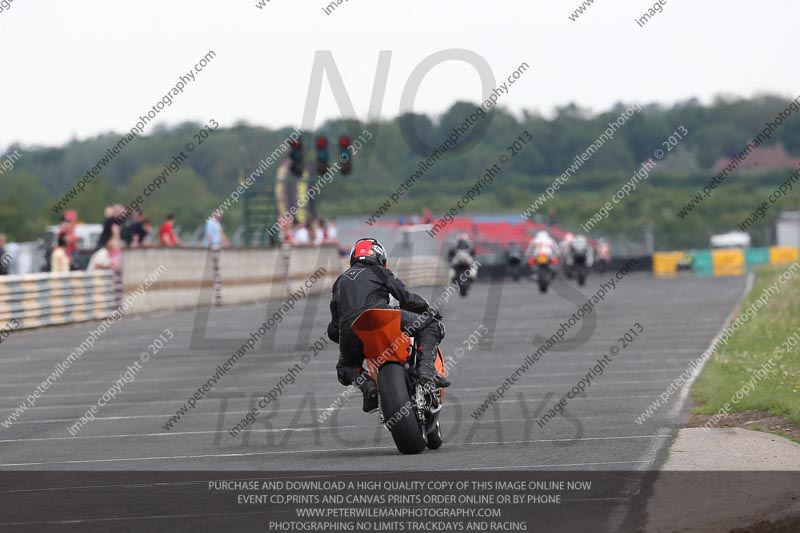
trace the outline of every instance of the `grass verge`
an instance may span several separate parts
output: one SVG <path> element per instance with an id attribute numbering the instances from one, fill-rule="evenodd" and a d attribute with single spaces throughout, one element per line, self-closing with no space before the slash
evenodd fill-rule
<path id="1" fill-rule="evenodd" d="M 729 413 L 756 411 L 785 416 L 791 423 L 800 426 L 800 270 L 788 271 L 789 265 L 759 268 L 753 289 L 738 310 L 740 314 L 756 301 L 769 286 L 779 287 L 777 294 L 771 295 L 767 303 L 756 310 L 754 316 L 742 324 L 726 344 L 719 349 L 707 363 L 693 390 L 693 396 L 698 405 L 694 410 L 695 413 L 710 415 L 720 414 L 713 426 L 719 425 Z M 786 282 L 780 285 L 779 278 L 783 275 Z"/>

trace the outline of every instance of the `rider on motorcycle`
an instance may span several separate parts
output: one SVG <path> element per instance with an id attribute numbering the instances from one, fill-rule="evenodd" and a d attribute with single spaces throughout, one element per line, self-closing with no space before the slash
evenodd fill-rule
<path id="1" fill-rule="evenodd" d="M 336 368 L 339 382 L 345 386 L 356 384 L 364 394 L 363 409 L 367 413 L 378 407 L 378 393 L 376 384 L 363 368 L 364 356 L 362 342 L 352 330 L 352 324 L 361 313 L 369 309 L 393 309 L 389 304 L 390 294 L 398 301 L 401 311 L 401 329 L 406 335 L 415 337 L 420 351 L 416 370 L 419 381 L 423 384 L 432 384 L 438 387 L 447 387 L 451 383 L 436 372 L 434 366 L 439 344 L 444 336 L 444 328 L 439 313 L 432 309 L 424 298 L 409 291 L 405 286 L 386 266 L 387 254 L 383 246 L 375 239 L 367 238 L 356 241 L 350 253 L 350 268 L 337 278 L 333 286 L 330 306 L 331 320 L 327 327 L 328 337 L 340 346 L 340 354 Z"/>
<path id="2" fill-rule="evenodd" d="M 560 254 L 565 261 L 565 263 L 570 254 L 570 247 L 575 238 L 574 234 L 568 231 L 564 236 L 563 240 L 560 242 L 559 247 Z"/>
<path id="3" fill-rule="evenodd" d="M 468 278 L 476 279 L 478 266 L 475 257 L 475 247 L 467 233 L 462 233 L 457 234 L 455 243 L 448 253 L 448 258 L 451 267 L 450 272 L 450 282 L 453 284 L 458 276 L 457 270 L 469 270 Z"/>
<path id="4" fill-rule="evenodd" d="M 581 265 L 591 269 L 594 259 L 594 251 L 586 236 L 579 234 L 569 243 L 568 250 L 570 265 Z"/>
<path id="5" fill-rule="evenodd" d="M 600 267 L 604 271 L 610 265 L 611 261 L 611 252 L 610 247 L 608 243 L 604 238 L 600 238 L 597 242 L 596 251 L 597 261 Z"/>
<path id="6" fill-rule="evenodd" d="M 529 259 L 529 263 L 533 260 L 535 263 L 535 259 L 541 254 L 548 256 L 551 260 L 557 257 L 557 242 L 551 237 L 547 231 L 541 230 L 534 237 L 530 242 L 526 254 Z"/>
<path id="7" fill-rule="evenodd" d="M 505 253 L 506 261 L 509 267 L 510 273 L 514 281 L 518 281 L 520 268 L 522 263 L 523 256 L 523 252 L 515 242 L 511 242 Z"/>

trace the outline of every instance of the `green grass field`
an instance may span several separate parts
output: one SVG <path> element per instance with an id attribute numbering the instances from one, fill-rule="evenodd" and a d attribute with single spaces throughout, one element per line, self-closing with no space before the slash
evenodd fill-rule
<path id="1" fill-rule="evenodd" d="M 712 415 L 724 407 L 730 412 L 757 411 L 767 412 L 774 415 L 786 415 L 791 422 L 800 426 L 800 271 L 796 271 L 780 288 L 778 293 L 770 297 L 768 302 L 732 336 L 730 340 L 715 353 L 705 367 L 694 388 L 693 395 L 699 406 L 694 409 L 696 413 Z M 780 275 L 787 271 L 788 265 L 759 269 L 753 289 L 737 311 L 737 316 L 746 310 L 763 292 L 765 288 L 777 282 Z"/>

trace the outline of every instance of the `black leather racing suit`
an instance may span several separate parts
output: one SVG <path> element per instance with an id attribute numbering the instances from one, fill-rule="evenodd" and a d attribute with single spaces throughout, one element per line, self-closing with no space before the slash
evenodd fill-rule
<path id="1" fill-rule="evenodd" d="M 432 312 L 427 316 L 419 317 L 421 313 L 429 310 L 429 304 L 424 298 L 408 290 L 402 282 L 386 267 L 356 263 L 336 279 L 332 289 L 332 298 L 330 304 L 331 320 L 327 328 L 328 337 L 340 346 L 340 355 L 336 366 L 338 379 L 341 384 L 348 385 L 355 382 L 361 372 L 364 358 L 362 341 L 352 332 L 352 323 L 366 309 L 391 309 L 389 295 L 394 296 L 399 301 L 401 312 L 401 329 L 407 334 L 416 338 L 417 344 L 422 351 L 421 358 L 432 362 L 437 352 L 438 346 L 444 336 L 443 328 Z"/>

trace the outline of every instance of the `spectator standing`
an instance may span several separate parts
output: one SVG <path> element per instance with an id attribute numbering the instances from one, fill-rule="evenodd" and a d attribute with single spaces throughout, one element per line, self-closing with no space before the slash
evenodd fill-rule
<path id="1" fill-rule="evenodd" d="M 113 239 L 119 239 L 120 237 L 122 220 L 121 222 L 120 217 L 124 212 L 124 208 L 119 204 L 115 204 L 105 208 L 104 213 L 104 219 L 102 225 L 102 231 L 100 235 L 96 249 L 97 250 L 104 248 L 109 241 Z"/>
<path id="2" fill-rule="evenodd" d="M 53 273 L 62 273 L 70 271 L 70 267 L 71 259 L 67 251 L 67 236 L 61 233 L 58 237 L 57 245 L 53 250 L 50 259 L 50 271 Z"/>
<path id="3" fill-rule="evenodd" d="M 9 266 L 11 259 L 6 250 L 6 238 L 5 234 L 0 233 L 0 275 L 9 275 Z"/>
<path id="4" fill-rule="evenodd" d="M 134 211 L 133 216 L 133 221 L 124 228 L 121 233 L 122 239 L 125 243 L 127 247 L 132 247 L 147 246 L 146 240 L 152 229 L 149 219 L 146 218 L 144 212 L 140 211 Z"/>
<path id="5" fill-rule="evenodd" d="M 338 232 L 336 227 L 333 221 L 327 221 L 323 219 L 320 219 L 320 226 L 323 234 L 323 238 L 324 242 L 338 242 Z"/>
<path id="6" fill-rule="evenodd" d="M 99 270 L 119 270 L 121 266 L 122 255 L 121 248 L 122 244 L 119 238 L 113 238 L 108 241 L 104 247 L 96 251 L 92 256 L 87 267 L 87 271 L 91 272 Z"/>
<path id="7" fill-rule="evenodd" d="M 206 221 L 204 241 L 209 247 L 218 249 L 221 247 L 226 247 L 230 245 L 227 237 L 225 234 L 220 221 L 222 217 L 222 215 L 218 210 Z"/>
<path id="8" fill-rule="evenodd" d="M 64 213 L 61 220 L 57 237 L 57 242 L 63 235 L 65 238 L 65 243 L 64 250 L 67 255 L 70 262 L 72 261 L 74 254 L 78 249 L 80 240 L 75 233 L 75 226 L 77 222 L 77 212 L 73 210 L 69 210 Z"/>
<path id="9" fill-rule="evenodd" d="M 180 241 L 174 231 L 175 215 L 173 214 L 168 214 L 165 220 L 162 224 L 159 230 L 159 238 L 161 246 L 169 247 L 173 247 L 181 245 Z"/>
<path id="10" fill-rule="evenodd" d="M 295 221 L 293 226 L 292 245 L 307 245 L 311 243 L 310 235 L 307 227 L 303 225 L 298 221 Z"/>
<path id="11" fill-rule="evenodd" d="M 559 219 L 557 212 L 555 208 L 550 208 L 548 216 L 548 225 L 550 226 L 554 226 L 558 225 Z"/>
<path id="12" fill-rule="evenodd" d="M 322 230 L 317 221 L 316 220 L 312 222 L 309 222 L 307 226 L 308 228 L 310 241 L 317 246 L 322 244 L 324 238 Z"/>

